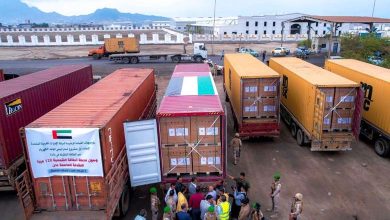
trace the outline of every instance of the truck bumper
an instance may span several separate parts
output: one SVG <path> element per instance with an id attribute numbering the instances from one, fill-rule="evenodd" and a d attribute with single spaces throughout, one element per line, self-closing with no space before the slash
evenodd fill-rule
<path id="1" fill-rule="evenodd" d="M 243 123 L 239 128 L 239 133 L 241 137 L 279 137 L 280 133 L 279 123 L 275 122 L 277 123 Z"/>

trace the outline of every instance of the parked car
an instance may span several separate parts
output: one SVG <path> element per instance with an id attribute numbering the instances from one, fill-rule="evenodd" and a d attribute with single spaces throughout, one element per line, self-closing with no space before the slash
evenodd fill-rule
<path id="1" fill-rule="evenodd" d="M 278 47 L 273 50 L 272 51 L 272 55 L 275 56 L 286 56 L 287 54 L 285 50 L 284 51 L 283 47 Z"/>
<path id="2" fill-rule="evenodd" d="M 297 48 L 295 52 L 296 57 L 304 59 L 307 59 L 310 54 L 310 53 L 309 49 L 303 46 L 301 46 Z"/>
<path id="3" fill-rule="evenodd" d="M 366 59 L 371 63 L 377 65 L 381 65 L 384 61 L 382 57 L 378 56 L 370 56 Z"/>
<path id="4" fill-rule="evenodd" d="M 238 52 L 241 53 L 245 53 L 250 54 L 255 57 L 259 57 L 259 53 L 256 51 L 249 48 L 246 48 L 242 47 L 238 49 Z"/>
<path id="5" fill-rule="evenodd" d="M 289 49 L 285 47 L 281 47 L 282 49 L 283 50 L 284 50 L 286 55 L 289 55 L 290 53 L 290 49 Z"/>

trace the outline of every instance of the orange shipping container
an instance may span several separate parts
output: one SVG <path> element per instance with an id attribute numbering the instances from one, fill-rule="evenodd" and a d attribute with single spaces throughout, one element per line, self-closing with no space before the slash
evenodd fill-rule
<path id="1" fill-rule="evenodd" d="M 55 109 L 30 124 L 25 128 L 26 136 L 25 141 L 28 154 L 26 155 L 32 179 L 33 193 L 35 209 L 53 211 L 90 211 L 91 216 L 108 219 L 112 217 L 122 193 L 128 197 L 126 184 L 128 180 L 128 166 L 126 156 L 123 122 L 136 120 L 153 116 L 156 109 L 156 94 L 154 78 L 154 73 L 152 69 L 122 69 L 116 71 Z M 69 218 L 74 215 L 79 217 L 80 212 L 65 212 Z M 92 211 L 104 210 L 105 214 Z M 26 174 L 19 179 L 26 179 Z M 24 184 L 18 183 L 19 187 Z"/>
<path id="2" fill-rule="evenodd" d="M 279 136 L 279 99 L 280 75 L 257 59 L 248 54 L 226 54 L 224 62 L 224 88 L 226 92 L 226 99 L 230 101 L 230 105 L 234 116 L 235 127 L 241 136 Z"/>
<path id="3" fill-rule="evenodd" d="M 282 75 L 281 102 L 281 114 L 291 129 L 292 134 L 297 137 L 297 141 L 300 146 L 311 141 L 311 150 L 316 151 L 334 151 L 351 149 L 351 143 L 354 135 L 357 135 L 359 128 L 362 94 L 358 84 L 352 81 L 297 58 L 289 58 L 271 58 L 270 63 L 270 67 L 278 72 Z"/>
<path id="4" fill-rule="evenodd" d="M 140 52 L 139 44 L 138 39 L 137 39 L 134 37 L 130 37 L 126 38 L 113 38 L 105 39 L 105 45 L 104 43 L 105 49 L 108 53 L 133 53 Z"/>

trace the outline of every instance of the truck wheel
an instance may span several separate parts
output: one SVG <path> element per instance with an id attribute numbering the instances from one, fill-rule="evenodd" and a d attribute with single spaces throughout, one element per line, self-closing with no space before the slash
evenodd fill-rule
<path id="1" fill-rule="evenodd" d="M 130 63 L 133 64 L 137 64 L 139 61 L 137 57 L 131 57 L 130 59 Z"/>
<path id="2" fill-rule="evenodd" d="M 131 62 L 130 61 L 128 57 L 123 57 L 122 60 L 122 62 L 127 64 Z"/>
<path id="3" fill-rule="evenodd" d="M 102 57 L 98 54 L 93 54 L 93 59 L 95 59 L 96 60 L 101 58 Z"/>
<path id="4" fill-rule="evenodd" d="M 195 58 L 195 62 L 200 63 L 203 61 L 203 58 L 199 56 L 198 56 L 196 57 Z"/>
<path id="5" fill-rule="evenodd" d="M 304 144 L 304 135 L 302 130 L 300 129 L 297 130 L 296 139 L 299 146 L 303 146 Z"/>
<path id="6" fill-rule="evenodd" d="M 297 133 L 297 125 L 293 122 L 291 122 L 291 126 L 290 130 L 291 128 L 291 133 L 293 137 L 296 137 Z"/>
<path id="7" fill-rule="evenodd" d="M 125 185 L 125 187 L 122 193 L 120 200 L 120 214 L 121 216 L 125 216 L 126 215 L 129 208 L 130 200 L 130 194 L 129 190 L 128 185 Z"/>
<path id="8" fill-rule="evenodd" d="M 179 63 L 181 59 L 180 56 L 174 56 L 173 58 L 172 56 L 172 61 L 176 63 Z"/>
<path id="9" fill-rule="evenodd" d="M 388 156 L 390 151 L 390 148 L 389 143 L 386 139 L 382 138 L 378 138 L 375 142 L 375 151 L 379 156 L 384 157 Z"/>

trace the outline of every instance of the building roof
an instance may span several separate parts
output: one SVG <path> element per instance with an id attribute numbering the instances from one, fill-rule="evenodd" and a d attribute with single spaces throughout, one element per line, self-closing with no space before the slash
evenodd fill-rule
<path id="1" fill-rule="evenodd" d="M 311 84 L 315 86 L 322 87 L 359 87 L 359 84 L 336 74 L 315 65 L 294 57 L 284 57 L 280 58 L 270 58 L 270 66 L 272 67 L 274 63 L 293 73 Z"/>
<path id="2" fill-rule="evenodd" d="M 390 83 L 390 69 L 389 69 L 371 64 L 357 60 L 351 59 L 333 59 L 335 60 L 328 59 L 327 62 L 330 62 L 336 64 L 340 66 L 343 66 L 347 68 L 361 73 L 365 75 L 371 76 L 384 81 Z"/>
<path id="3" fill-rule="evenodd" d="M 342 23 L 390 23 L 390 19 L 384 18 L 371 17 L 359 16 L 326 16 L 306 15 L 298 17 L 287 20 L 285 21 L 290 22 L 306 22 L 310 21 L 319 22 Z"/>
<path id="4" fill-rule="evenodd" d="M 237 53 L 235 54 L 225 54 L 225 58 L 231 66 L 237 73 L 241 78 L 269 78 L 280 77 L 280 75 L 275 71 L 259 60 L 255 58 L 251 55 L 249 54 L 245 54 Z"/>

